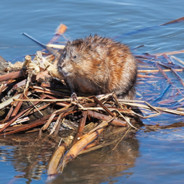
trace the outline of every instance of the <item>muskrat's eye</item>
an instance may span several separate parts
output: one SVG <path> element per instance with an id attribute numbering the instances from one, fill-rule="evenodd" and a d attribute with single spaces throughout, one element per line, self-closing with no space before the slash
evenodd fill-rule
<path id="1" fill-rule="evenodd" d="M 76 59 L 78 57 L 75 55 L 74 54 L 73 59 Z"/>

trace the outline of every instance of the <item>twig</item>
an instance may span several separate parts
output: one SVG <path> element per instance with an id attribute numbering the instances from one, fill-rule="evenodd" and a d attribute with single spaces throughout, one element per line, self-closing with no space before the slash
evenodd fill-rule
<path id="1" fill-rule="evenodd" d="M 114 139 L 114 140 L 99 144 L 93 147 L 86 149 L 82 150 L 79 154 L 79 155 L 87 153 L 101 148 L 111 145 L 117 143 L 117 139 Z M 122 127 L 120 128 L 119 128 L 115 131 L 114 131 L 107 136 L 112 136 L 118 134 L 123 133 L 124 136 L 125 129 L 126 128 Z"/>
<path id="2" fill-rule="evenodd" d="M 177 19 L 176 19 L 163 24 L 160 25 L 164 26 L 170 24 L 176 23 L 184 21 L 184 17 L 182 17 Z"/>
<path id="3" fill-rule="evenodd" d="M 49 47 L 57 49 L 64 49 L 65 47 L 65 45 L 61 45 L 53 44 L 49 43 L 48 45 L 47 43 L 47 47 Z"/>
<path id="4" fill-rule="evenodd" d="M 160 73 L 164 76 L 168 83 L 172 85 L 173 87 L 173 82 L 169 79 L 171 78 L 167 78 L 169 77 L 165 74 L 164 70 L 160 69 L 162 68 L 158 66 L 159 62 L 156 63 L 158 70 L 159 68 Z M 183 94 L 181 92 L 177 87 L 177 91 L 181 94 Z"/>
<path id="5" fill-rule="evenodd" d="M 184 112 L 179 111 L 170 109 L 163 107 L 157 107 L 151 106 L 148 102 L 142 101 L 137 101 L 137 102 L 137 103 L 130 100 L 130 102 L 129 102 L 125 100 L 121 100 L 120 98 L 120 102 L 121 102 L 126 105 L 134 106 L 142 108 L 147 109 L 153 110 L 159 113 L 162 112 L 173 114 L 180 115 L 184 116 Z M 144 103 L 146 103 L 146 105 L 140 104 L 138 102 Z"/>
<path id="6" fill-rule="evenodd" d="M 15 79 L 20 78 L 24 76 L 24 72 L 21 70 L 22 71 L 13 72 L 6 74 L 0 76 L 0 82 L 12 79 Z"/>
<path id="7" fill-rule="evenodd" d="M 47 119 L 48 119 L 50 115 L 47 115 L 47 116 L 35 121 L 28 124 L 23 125 L 16 127 L 16 129 L 11 131 L 2 133 L 4 135 L 8 135 L 18 133 L 24 131 L 28 131 L 26 130 L 32 129 L 39 126 L 43 125 Z M 1 133 L 2 131 L 2 130 L 4 127 L 0 130 Z"/>
<path id="8" fill-rule="evenodd" d="M 107 121 L 112 118 L 108 116 L 103 114 L 91 111 L 88 111 L 87 114 L 92 117 L 103 120 L 103 121 Z M 127 126 L 126 122 L 120 120 L 116 118 L 115 117 L 111 123 L 114 125 L 119 126 Z"/>
<path id="9" fill-rule="evenodd" d="M 94 95 L 94 100 L 104 109 L 107 113 L 113 117 L 114 117 L 114 115 L 105 105 L 104 106 L 100 100 L 98 100 Z"/>
<path id="10" fill-rule="evenodd" d="M 172 55 L 184 53 L 184 50 L 178 50 L 180 51 L 175 51 L 167 52 L 159 53 L 153 54 L 157 56 L 162 56 L 163 54 Z"/>
<path id="11" fill-rule="evenodd" d="M 76 139 L 77 141 L 78 137 L 80 137 L 81 136 L 85 126 L 87 117 L 87 111 L 83 111 L 82 114 L 83 116 L 80 121 L 77 133 L 75 141 Z"/>
<path id="12" fill-rule="evenodd" d="M 175 73 L 177 72 L 175 71 L 171 68 L 171 70 L 176 76 L 179 80 L 183 87 L 184 87 L 184 83 L 182 79 L 179 75 L 180 74 Z"/>
<path id="13" fill-rule="evenodd" d="M 69 111 L 73 111 L 73 107 L 70 108 L 70 105 L 61 109 L 57 110 L 51 114 L 46 124 L 42 127 L 40 131 L 43 131 L 47 129 L 56 115 L 59 113 L 63 113 Z"/>
<path id="14" fill-rule="evenodd" d="M 90 130 L 88 134 L 90 134 L 94 132 L 107 126 L 111 123 L 112 123 L 115 118 L 113 117 L 109 118 L 108 120 L 104 121 L 97 126 L 91 130 Z"/>
<path id="15" fill-rule="evenodd" d="M 148 74 L 153 73 L 157 73 L 160 71 L 158 70 L 138 70 L 138 73 L 150 73 Z M 173 69 L 174 71 L 179 72 L 183 72 L 183 69 Z M 172 70 L 168 69 L 164 69 L 163 72 L 169 72 Z"/>
<path id="16" fill-rule="evenodd" d="M 155 102 L 162 99 L 162 98 L 170 88 L 171 86 L 171 84 L 169 84 L 160 96 L 155 99 L 154 102 Z"/>
<path id="17" fill-rule="evenodd" d="M 68 147 L 69 147 L 73 140 L 73 137 L 71 136 L 69 136 L 65 139 L 63 139 L 63 143 L 58 147 L 52 156 L 51 160 L 49 161 L 47 173 L 49 175 L 57 174 L 58 172 L 58 168 L 57 170 L 60 161 L 64 154 L 67 148 Z"/>
<path id="18" fill-rule="evenodd" d="M 112 150 L 115 150 L 117 147 L 122 141 L 130 131 L 131 129 L 131 128 L 130 126 L 122 137 L 121 137 Z"/>
<path id="19" fill-rule="evenodd" d="M 0 104 L 0 109 L 2 109 L 10 104 L 15 100 L 17 100 L 20 96 L 20 94 L 15 95 L 14 97 L 10 98 L 7 100 L 1 103 Z"/>
<path id="20" fill-rule="evenodd" d="M 117 109 L 116 111 L 120 116 L 121 117 L 126 121 L 129 126 L 137 130 L 139 129 L 137 128 L 131 124 L 130 119 L 129 117 L 123 116 Z"/>
<path id="21" fill-rule="evenodd" d="M 48 47 L 49 45 L 50 44 L 56 42 L 59 38 L 59 37 L 65 33 L 67 29 L 67 26 L 63 24 L 60 24 L 57 29 L 56 32 L 53 37 L 49 42 L 47 45 Z"/>
<path id="22" fill-rule="evenodd" d="M 11 120 L 5 123 L 7 124 L 2 128 L 0 129 L 0 133 L 3 131 L 9 126 L 16 120 L 26 112 L 31 109 L 29 108 L 26 109 L 22 111 L 15 117 Z"/>
<path id="23" fill-rule="evenodd" d="M 67 98 L 63 99 L 13 99 L 16 101 L 24 101 L 35 102 L 39 102 L 37 101 L 42 102 L 71 102 L 71 99 L 69 98 L 65 99 Z M 78 100 L 83 99 L 85 98 L 83 97 L 77 97 Z"/>
<path id="24" fill-rule="evenodd" d="M 12 115 L 13 109 L 14 111 L 14 106 L 12 104 L 11 107 L 4 120 L 2 121 L 3 123 L 9 120 L 11 115 Z"/>
<path id="25" fill-rule="evenodd" d="M 62 117 L 63 115 L 63 113 L 61 113 L 58 117 L 52 129 L 53 130 L 51 130 L 49 135 L 52 135 L 55 131 L 58 126 L 60 126 Z"/>
<path id="26" fill-rule="evenodd" d="M 184 61 L 183 61 L 175 56 L 171 56 L 171 58 L 175 59 L 177 61 L 181 64 L 182 64 L 182 67 L 184 67 Z"/>
<path id="27" fill-rule="evenodd" d="M 17 115 L 17 114 L 20 109 L 23 102 L 21 101 L 17 102 L 19 103 L 14 103 L 14 106 L 16 106 L 14 110 L 15 111 L 13 111 L 11 116 L 13 117 Z M 23 96 L 23 94 L 21 94 L 19 98 L 22 98 Z"/>

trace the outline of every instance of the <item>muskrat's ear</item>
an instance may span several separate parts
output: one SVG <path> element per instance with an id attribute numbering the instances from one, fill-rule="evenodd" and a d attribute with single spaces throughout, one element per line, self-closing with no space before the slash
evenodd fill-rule
<path id="1" fill-rule="evenodd" d="M 73 46 L 77 48 L 81 49 L 81 48 L 84 43 L 83 39 L 76 39 L 78 40 L 74 40 L 71 44 Z"/>

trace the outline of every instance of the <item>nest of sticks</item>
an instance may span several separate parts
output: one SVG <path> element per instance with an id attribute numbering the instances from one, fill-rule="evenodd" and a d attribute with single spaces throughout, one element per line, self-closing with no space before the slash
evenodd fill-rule
<path id="1" fill-rule="evenodd" d="M 181 98 L 177 102 L 182 106 L 183 99 L 182 94 L 182 90 L 178 88 L 173 83 L 173 79 L 165 73 L 172 73 L 183 86 L 183 80 L 177 72 L 183 72 L 183 64 L 182 60 L 176 58 L 173 54 L 183 54 L 183 50 L 174 52 L 157 54 L 153 55 L 145 54 L 136 56 L 139 65 L 138 78 L 138 84 L 137 91 L 138 95 L 137 100 L 126 100 L 118 99 L 115 94 L 107 94 L 96 96 L 84 96 L 79 94 L 76 99 L 72 99 L 70 91 L 58 74 L 56 69 L 57 59 L 57 54 L 53 55 L 44 50 L 38 52 L 33 56 L 26 55 L 24 62 L 16 62 L 15 64 L 7 63 L 1 59 L 2 68 L 0 78 L 0 114 L 1 118 L 0 123 L 0 136 L 5 136 L 13 134 L 23 134 L 38 131 L 38 137 L 48 136 L 61 137 L 55 152 L 53 154 L 48 167 L 48 174 L 51 175 L 61 172 L 67 163 L 79 155 L 91 151 L 113 144 L 117 145 L 124 138 L 131 133 L 135 133 L 143 124 L 140 119 L 146 119 L 166 113 L 183 116 L 183 112 L 177 105 L 177 108 L 170 108 L 162 106 L 154 106 L 150 104 L 150 91 L 142 98 L 141 90 L 141 85 L 145 85 L 145 81 L 150 84 L 153 79 L 152 86 L 154 86 L 155 82 L 159 77 L 167 81 L 169 87 L 165 88 L 159 96 L 158 94 L 155 101 L 157 105 L 161 102 L 166 106 L 167 102 L 163 103 L 163 98 L 170 87 L 177 91 Z M 61 25 L 58 31 L 50 42 L 44 46 L 47 50 L 57 53 L 59 49 L 63 49 L 65 45 L 53 44 L 66 30 L 66 26 Z M 180 65 L 174 64 L 170 62 L 170 56 L 178 61 Z M 153 87 L 144 89 L 153 91 Z M 164 59 L 167 63 L 162 62 Z M 156 75 L 160 73 L 161 76 Z"/>
<path id="2" fill-rule="evenodd" d="M 67 86 L 50 73 L 50 67 L 55 68 L 53 65 L 54 61 L 48 61 L 52 58 L 55 58 L 51 55 L 46 55 L 42 52 L 38 52 L 33 59 L 29 56 L 25 56 L 25 62 L 21 63 L 16 63 L 9 68 L 10 71 L 19 65 L 19 69 L 0 76 L 1 86 L 1 97 L 0 112 L 1 114 L 0 135 L 3 136 L 14 134 L 26 133 L 38 131 L 38 137 L 49 136 L 60 136 L 61 138 L 59 145 L 50 162 L 48 170 L 48 174 L 54 174 L 61 171 L 67 163 L 81 153 L 85 153 L 120 141 L 127 133 L 134 132 L 143 124 L 139 118 L 142 115 L 133 110 L 133 106 L 124 104 L 125 103 L 118 100 L 115 94 L 107 94 L 96 96 L 78 96 L 75 100 L 71 98 L 71 93 Z M 38 63 L 38 59 L 42 61 L 51 62 L 45 69 L 34 63 Z M 68 151 L 60 166 L 59 165 L 60 160 L 66 151 Z M 43 58 L 39 58 L 41 54 Z"/>

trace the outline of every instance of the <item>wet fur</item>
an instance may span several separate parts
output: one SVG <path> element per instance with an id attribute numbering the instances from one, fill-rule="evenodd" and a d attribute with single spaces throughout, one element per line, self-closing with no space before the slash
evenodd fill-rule
<path id="1" fill-rule="evenodd" d="M 94 94 L 94 95 L 107 93 L 111 92 L 115 92 L 119 97 L 127 99 L 133 99 L 135 92 L 135 85 L 137 73 L 137 68 L 135 59 L 126 45 L 114 41 L 108 38 L 104 38 L 96 35 L 94 36 L 90 36 L 84 39 L 78 39 L 67 43 L 65 48 L 62 52 L 61 57 L 58 63 L 58 69 L 59 73 L 63 76 L 65 81 L 73 92 L 79 92 L 87 94 Z"/>

